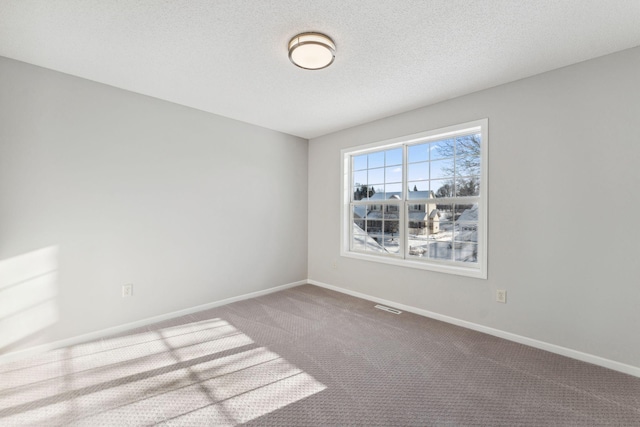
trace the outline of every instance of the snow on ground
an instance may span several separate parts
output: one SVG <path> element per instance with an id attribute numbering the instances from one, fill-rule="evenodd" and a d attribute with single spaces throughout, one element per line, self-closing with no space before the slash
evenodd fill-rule
<path id="1" fill-rule="evenodd" d="M 477 245 L 475 241 L 477 234 L 475 231 L 463 231 L 459 233 L 458 237 L 466 240 L 463 242 L 457 241 L 452 245 L 453 230 L 449 229 L 432 235 L 409 235 L 409 250 L 410 256 L 414 256 L 418 258 L 424 258 L 444 260 L 452 260 L 454 255 L 457 261 L 477 262 Z M 361 250 L 398 254 L 400 249 L 398 237 L 378 232 L 369 233 L 366 239 L 366 245 L 364 242 L 365 235 L 359 235 L 354 233 L 354 249 Z"/>
<path id="2" fill-rule="evenodd" d="M 364 230 L 356 224 L 354 222 L 353 227 L 353 237 L 352 248 L 353 250 L 383 253 L 388 252 L 370 235 L 372 234 L 366 234 Z"/>
<path id="3" fill-rule="evenodd" d="M 464 211 L 457 220 L 455 226 L 450 221 L 451 213 L 443 213 L 439 232 L 431 235 L 409 235 L 409 257 L 424 258 L 444 260 L 453 260 L 467 262 L 477 262 L 477 232 L 478 206 L 474 205 L 473 207 Z M 354 222 L 353 240 L 353 250 L 383 253 L 399 254 L 400 250 L 398 235 L 379 232 L 366 232 Z"/>

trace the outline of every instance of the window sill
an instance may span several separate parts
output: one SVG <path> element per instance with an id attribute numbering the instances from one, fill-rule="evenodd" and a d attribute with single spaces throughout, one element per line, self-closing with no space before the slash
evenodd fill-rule
<path id="1" fill-rule="evenodd" d="M 369 255 L 363 253 L 342 251 L 340 256 L 372 262 L 393 265 L 403 267 L 432 271 L 469 277 L 481 279 L 487 279 L 486 271 L 482 271 L 480 268 L 464 267 L 456 265 L 450 265 L 443 263 L 417 261 L 404 259 L 391 256 Z"/>

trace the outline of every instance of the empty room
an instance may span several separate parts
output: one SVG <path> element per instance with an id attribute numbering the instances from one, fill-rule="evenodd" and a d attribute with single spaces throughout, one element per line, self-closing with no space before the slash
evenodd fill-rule
<path id="1" fill-rule="evenodd" d="M 0 426 L 226 426 L 640 426 L 640 231 L 634 215 L 640 208 L 640 0 L 512 0 L 232 1 L 0 0 Z"/>

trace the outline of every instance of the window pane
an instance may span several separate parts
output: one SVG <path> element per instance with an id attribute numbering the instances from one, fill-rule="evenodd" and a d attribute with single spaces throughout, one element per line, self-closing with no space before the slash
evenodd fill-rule
<path id="1" fill-rule="evenodd" d="M 457 222 L 474 222 L 474 223 L 478 221 L 478 204 L 455 204 L 454 209 L 453 219 Z"/>
<path id="2" fill-rule="evenodd" d="M 368 168 L 372 168 L 383 167 L 384 165 L 384 153 L 382 150 L 381 152 L 377 152 L 368 154 Z"/>
<path id="3" fill-rule="evenodd" d="M 454 187 L 452 179 L 447 179 L 443 180 L 435 180 L 430 182 L 431 190 L 436 198 L 449 197 L 453 197 L 454 193 Z"/>
<path id="4" fill-rule="evenodd" d="M 478 245 L 474 243 L 465 243 L 455 242 L 455 261 L 477 263 L 478 261 Z"/>
<path id="5" fill-rule="evenodd" d="M 389 235 L 385 235 L 385 243 L 384 248 L 386 252 L 392 254 L 397 255 L 400 253 L 400 249 L 399 238 L 397 235 L 393 238 L 389 238 Z"/>
<path id="6" fill-rule="evenodd" d="M 409 233 L 417 236 L 429 234 L 427 227 L 428 227 L 428 212 L 425 211 L 425 204 L 409 204 L 409 211 L 407 212 Z"/>
<path id="7" fill-rule="evenodd" d="M 353 173 L 353 182 L 354 188 L 359 186 L 362 185 L 366 185 L 367 183 L 367 171 L 365 170 L 363 171 L 358 171 Z"/>
<path id="8" fill-rule="evenodd" d="M 467 176 L 476 175 L 480 174 L 480 157 L 474 156 L 467 156 L 463 157 L 456 157 L 456 176 Z"/>
<path id="9" fill-rule="evenodd" d="M 425 180 L 429 179 L 429 162 L 422 162 L 408 165 L 408 181 L 414 181 Z"/>
<path id="10" fill-rule="evenodd" d="M 413 182 L 409 182 L 408 185 L 409 190 L 408 197 L 409 199 L 428 198 L 429 196 L 429 181 L 415 181 Z"/>
<path id="11" fill-rule="evenodd" d="M 367 215 L 367 225 L 368 227 L 367 231 L 370 241 L 367 247 L 367 250 L 383 253 L 385 252 L 382 243 L 383 215 L 384 205 L 373 205 Z"/>
<path id="12" fill-rule="evenodd" d="M 456 184 L 456 197 L 475 196 L 479 196 L 480 192 L 480 177 L 476 176 L 477 177 L 461 178 L 457 179 Z"/>
<path id="13" fill-rule="evenodd" d="M 453 159 L 445 159 L 443 160 L 432 161 L 430 164 L 430 178 L 435 179 L 452 178 L 454 174 L 454 164 Z"/>
<path id="14" fill-rule="evenodd" d="M 442 204 L 429 203 L 425 207 L 426 219 L 425 225 L 426 229 L 425 232 L 428 239 L 427 250 L 422 256 L 434 259 L 452 259 L 452 251 L 450 247 L 453 235 L 453 226 L 452 215 L 454 205 L 446 203 Z"/>
<path id="15" fill-rule="evenodd" d="M 411 235 L 410 233 L 409 240 L 409 250 L 408 257 L 416 257 L 420 258 L 428 256 L 428 247 L 429 243 L 428 238 L 417 235 Z"/>
<path id="16" fill-rule="evenodd" d="M 351 246 L 351 250 L 379 253 L 386 253 L 381 244 L 376 240 L 379 236 L 382 225 L 382 214 L 380 205 L 368 204 L 366 205 L 356 205 L 352 206 L 352 214 L 354 219 Z"/>
<path id="17" fill-rule="evenodd" d="M 455 260 L 463 262 L 477 262 L 478 222 L 478 204 L 456 204 L 454 208 L 455 227 L 454 236 Z"/>
<path id="18" fill-rule="evenodd" d="M 398 254 L 400 249 L 399 228 L 399 221 L 385 221 L 383 236 L 383 245 L 387 252 L 394 254 Z"/>
<path id="19" fill-rule="evenodd" d="M 383 217 L 386 222 L 393 221 L 397 222 L 399 218 L 399 207 L 400 205 L 393 204 L 389 204 L 385 206 L 384 215 Z M 385 229 L 388 231 L 389 226 L 385 224 Z"/>
<path id="20" fill-rule="evenodd" d="M 368 181 L 369 185 L 374 184 L 380 184 L 384 183 L 384 168 L 378 168 L 376 169 L 369 169 L 368 172 Z"/>
<path id="21" fill-rule="evenodd" d="M 444 260 L 452 260 L 452 255 L 453 251 L 451 247 L 451 236 L 442 236 L 434 241 L 429 242 L 428 247 L 427 257 L 431 259 Z"/>
<path id="22" fill-rule="evenodd" d="M 439 213 L 438 222 L 439 229 L 437 237 L 440 238 L 444 238 L 448 241 L 452 240 L 454 228 L 452 209 L 451 211 L 452 206 L 447 204 L 444 205 L 437 205 L 437 212 Z"/>
<path id="23" fill-rule="evenodd" d="M 382 228 L 382 222 L 381 215 L 375 215 L 377 211 L 370 211 L 367 216 L 366 227 L 366 231 L 369 235 L 379 233 Z M 376 217 L 379 219 L 372 219 Z"/>
<path id="24" fill-rule="evenodd" d="M 370 187 L 365 185 L 361 185 L 354 188 L 353 199 L 354 200 L 356 201 L 366 199 L 374 195 L 374 191 L 373 187 Z"/>
<path id="25" fill-rule="evenodd" d="M 393 196 L 397 196 L 399 200 L 400 199 L 402 198 L 402 186 L 401 182 L 396 184 L 387 184 L 385 187 L 385 199 L 388 199 Z"/>
<path id="26" fill-rule="evenodd" d="M 436 207 L 440 215 L 439 217 L 440 223 L 440 230 L 444 232 L 444 231 L 451 232 L 453 231 L 453 222 L 454 218 L 453 205 L 444 203 L 446 204 L 437 203 Z"/>
<path id="27" fill-rule="evenodd" d="M 364 219 L 366 219 L 367 210 L 367 206 L 365 205 L 352 205 L 352 216 L 354 220 L 354 221 Z M 364 223 L 358 223 L 358 226 L 364 229 L 365 228 Z"/>
<path id="28" fill-rule="evenodd" d="M 478 223 L 463 223 L 457 222 L 456 224 L 454 236 L 454 241 L 459 242 L 470 242 L 477 243 L 477 231 Z"/>
<path id="29" fill-rule="evenodd" d="M 448 139 L 446 140 L 436 141 L 430 144 L 430 159 L 433 160 L 453 157 L 455 152 L 455 139 Z"/>
<path id="30" fill-rule="evenodd" d="M 469 135 L 463 136 L 456 138 L 456 157 L 471 156 L 480 157 L 481 141 L 481 134 L 475 134 L 473 135 Z"/>
<path id="31" fill-rule="evenodd" d="M 408 162 L 411 163 L 429 160 L 429 144 L 421 144 L 408 147 Z"/>
<path id="32" fill-rule="evenodd" d="M 397 165 L 401 165 L 402 163 L 402 147 L 386 151 L 385 154 L 385 165 L 388 166 Z"/>
<path id="33" fill-rule="evenodd" d="M 392 166 L 394 167 L 389 167 L 385 168 L 385 182 L 388 183 L 398 183 L 402 182 L 402 167 L 400 166 Z"/>
<path id="34" fill-rule="evenodd" d="M 358 156 L 354 156 L 353 159 L 353 170 L 355 171 L 362 170 L 367 168 L 367 155 L 362 155 Z"/>
<path id="35" fill-rule="evenodd" d="M 429 211 L 435 210 L 435 205 L 431 204 L 409 204 L 408 221 L 409 245 L 418 246 L 426 245 L 425 240 L 430 236 L 439 233 L 439 217 L 436 210 L 436 213 L 432 216 Z"/>
<path id="36" fill-rule="evenodd" d="M 480 170 L 481 138 L 480 134 L 475 134 L 459 137 L 456 140 L 456 174 L 459 176 L 463 176 L 480 175 Z"/>
<path id="37" fill-rule="evenodd" d="M 366 234 L 354 234 L 352 238 L 351 245 L 352 250 L 358 251 L 362 251 L 376 253 L 385 253 L 385 249 L 380 245 L 376 239 Z"/>
<path id="38" fill-rule="evenodd" d="M 353 233 L 356 234 L 366 234 L 365 227 L 366 229 L 365 220 L 361 219 L 354 219 L 354 224 Z"/>

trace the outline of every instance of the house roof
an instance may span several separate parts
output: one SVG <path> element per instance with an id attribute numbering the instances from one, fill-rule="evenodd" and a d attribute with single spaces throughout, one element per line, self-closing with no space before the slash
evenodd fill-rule
<path id="1" fill-rule="evenodd" d="M 397 213 L 390 212 L 374 211 L 369 211 L 367 214 L 367 219 L 382 220 L 380 219 L 393 220 L 398 220 L 399 218 Z"/>
<path id="2" fill-rule="evenodd" d="M 397 199 L 401 199 L 403 193 L 399 192 L 391 192 L 383 193 L 385 192 L 380 192 L 372 195 L 368 200 L 382 200 Z M 429 191 L 410 191 L 409 194 L 410 199 L 408 200 L 415 199 L 425 199 L 434 198 L 433 192 Z"/>
<path id="3" fill-rule="evenodd" d="M 408 214 L 410 222 L 411 221 L 422 221 L 426 220 L 428 216 L 425 212 L 415 211 L 410 211 Z"/>
<path id="4" fill-rule="evenodd" d="M 365 205 L 355 205 L 353 208 L 355 218 L 365 218 L 367 214 L 367 206 Z"/>
<path id="5" fill-rule="evenodd" d="M 475 204 L 469 209 L 464 210 L 457 220 L 459 222 L 465 221 L 474 222 L 478 221 L 479 213 L 477 204 Z"/>

